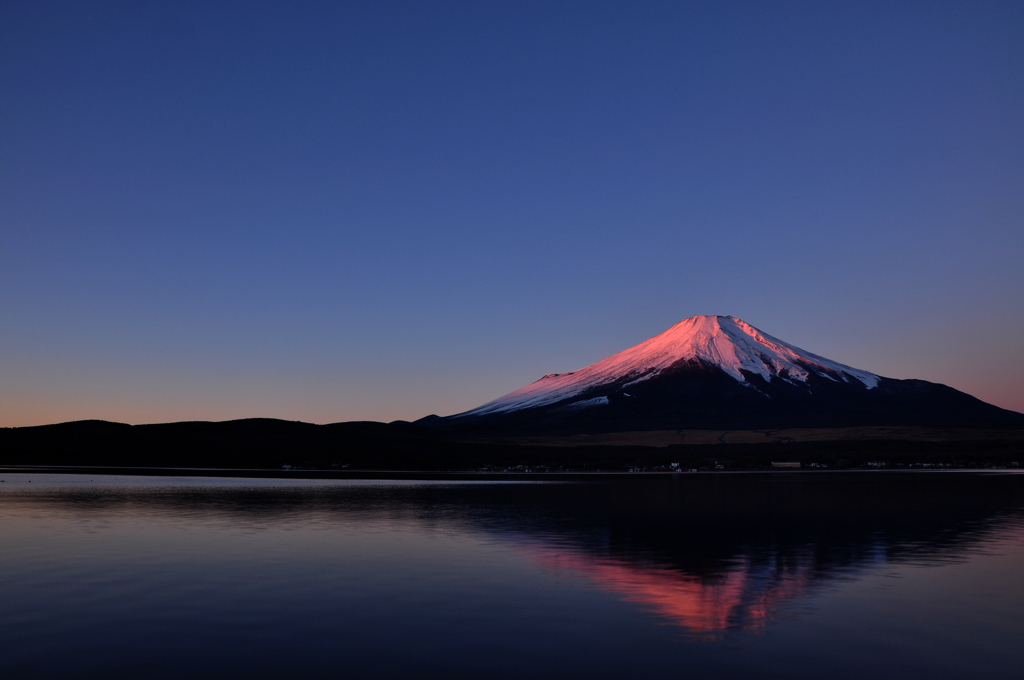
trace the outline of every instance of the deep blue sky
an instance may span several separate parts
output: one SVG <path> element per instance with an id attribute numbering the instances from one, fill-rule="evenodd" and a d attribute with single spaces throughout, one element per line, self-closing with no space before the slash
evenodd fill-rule
<path id="1" fill-rule="evenodd" d="M 467 409 L 552 372 L 574 370 L 634 344 L 693 314 L 731 314 L 812 352 L 887 376 L 941 381 L 1008 408 L 1024 406 L 1024 3 L 1000 3 L 426 3 L 7 2 L 0 9 L 0 426 L 89 418 L 139 422 L 267 416 L 315 421 L 412 418 Z"/>

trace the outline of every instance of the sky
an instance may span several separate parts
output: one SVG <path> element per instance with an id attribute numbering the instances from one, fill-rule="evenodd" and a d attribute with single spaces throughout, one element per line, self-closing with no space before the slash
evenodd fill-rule
<path id="1" fill-rule="evenodd" d="M 94 418 L 132 423 L 271 417 L 318 422 L 406 419 L 465 411 L 551 373 L 575 370 L 632 346 L 695 314 L 732 315 L 805 350 L 881 375 L 942 382 L 1008 409 L 1024 410 L 1024 4 L 1018 2 L 691 2 L 17 2 L 0 7 L 0 427 Z"/>

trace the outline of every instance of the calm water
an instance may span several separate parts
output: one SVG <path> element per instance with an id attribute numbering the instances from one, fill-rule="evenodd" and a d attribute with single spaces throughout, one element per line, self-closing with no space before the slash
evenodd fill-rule
<path id="1" fill-rule="evenodd" d="M 1005 678 L 1024 677 L 1024 475 L 990 473 L 681 475 L 608 483 L 422 483 L 67 476 L 0 474 L 0 677 L 358 677 Z"/>

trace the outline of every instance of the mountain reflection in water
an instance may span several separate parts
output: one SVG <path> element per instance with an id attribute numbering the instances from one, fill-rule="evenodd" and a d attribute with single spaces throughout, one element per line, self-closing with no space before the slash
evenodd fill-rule
<path id="1" fill-rule="evenodd" d="M 517 484 L 315 483 L 278 485 L 210 480 L 199 486 L 162 486 L 158 478 L 140 486 L 80 488 L 61 486 L 19 495 L 8 486 L 2 500 L 90 514 L 129 509 L 138 514 L 214 517 L 243 524 L 293 522 L 364 524 L 371 521 L 412 522 L 454 531 L 482 531 L 501 541 L 510 541 L 543 570 L 577 573 L 699 636 L 709 638 L 729 629 L 759 630 L 819 584 L 881 562 L 939 564 L 960 559 L 983 547 L 993 529 L 1021 523 L 1023 477 L 1015 474 L 839 473 L 835 474 L 677 475 L 609 482 Z"/>
<path id="2" fill-rule="evenodd" d="M 298 481 L 230 479 L 95 478 L 3 473 L 0 501 L 0 675 L 117 675 L 157 657 L 169 660 L 162 674 L 235 676 L 330 675 L 340 662 L 356 676 L 416 677 L 425 662 L 440 675 L 556 677 L 577 671 L 596 677 L 674 677 L 682 661 L 720 677 L 750 677 L 784 656 L 786 677 L 875 677 L 963 677 L 964 668 L 985 670 L 985 677 L 1016 677 L 1024 595 L 1016 576 L 1024 566 L 1024 476 L 1010 473 L 805 473 L 642 476 L 567 483 L 459 483 Z M 911 588 L 890 601 L 879 589 L 878 574 L 898 576 Z"/>
<path id="3" fill-rule="evenodd" d="M 574 507 L 565 507 L 565 494 L 545 513 L 538 506 L 523 551 L 546 570 L 577 573 L 665 618 L 699 639 L 718 639 L 726 630 L 758 630 L 799 603 L 799 598 L 838 577 L 854 577 L 860 569 L 882 563 L 936 565 L 964 560 L 977 551 L 983 551 L 994 532 L 1021 531 L 1024 478 L 1014 475 L 837 475 L 812 476 L 784 475 L 678 478 L 657 493 L 643 483 L 573 490 Z"/>
<path id="4" fill-rule="evenodd" d="M 731 569 L 723 575 L 711 580 L 662 568 L 634 564 L 624 561 L 595 558 L 584 553 L 542 549 L 529 552 L 546 568 L 573 571 L 585 575 L 607 590 L 624 595 L 628 601 L 641 604 L 700 639 L 718 639 L 721 633 L 729 629 L 752 630 L 762 628 L 788 603 L 805 592 L 811 583 L 811 565 L 764 565 L 760 567 L 747 563 Z"/>

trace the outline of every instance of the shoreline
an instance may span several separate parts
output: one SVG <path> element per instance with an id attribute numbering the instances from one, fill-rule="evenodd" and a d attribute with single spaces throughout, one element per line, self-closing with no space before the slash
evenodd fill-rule
<path id="1" fill-rule="evenodd" d="M 295 480 L 375 480 L 470 481 L 585 481 L 654 478 L 674 478 L 698 476 L 724 475 L 874 473 L 926 473 L 947 472 L 1018 473 L 1024 472 L 1021 468 L 1001 466 L 954 467 L 907 467 L 809 468 L 654 471 L 536 471 L 524 472 L 455 470 L 449 471 L 373 470 L 285 470 L 269 468 L 199 468 L 151 467 L 0 465 L 0 473 L 25 474 L 62 474 L 114 476 L 241 478 Z"/>

